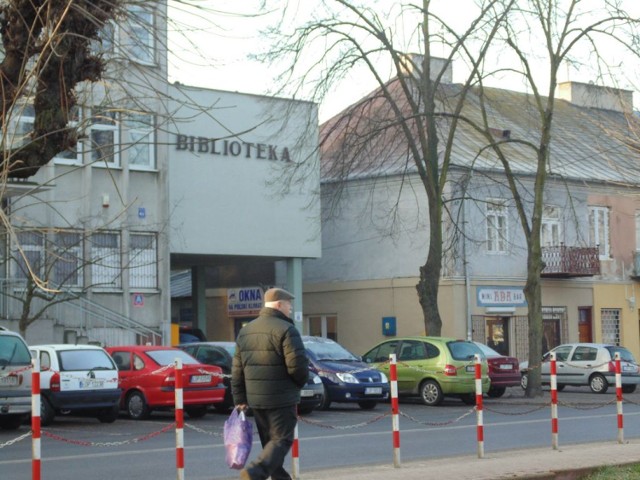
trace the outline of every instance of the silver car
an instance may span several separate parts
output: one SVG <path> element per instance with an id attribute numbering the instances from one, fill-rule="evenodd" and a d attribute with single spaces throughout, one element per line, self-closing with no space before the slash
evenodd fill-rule
<path id="1" fill-rule="evenodd" d="M 622 390 L 626 393 L 633 393 L 640 382 L 640 375 L 638 365 L 632 353 L 624 347 L 604 344 L 586 343 L 561 344 L 544 355 L 541 365 L 541 378 L 542 384 L 550 384 L 551 351 L 556 353 L 557 389 L 562 390 L 565 385 L 584 386 L 588 385 L 594 393 L 605 393 L 611 385 L 615 386 L 615 354 L 619 353 L 621 361 L 621 370 Z M 521 365 L 522 379 L 521 383 L 522 388 L 526 388 L 528 380 L 528 364 L 524 361 Z"/>
<path id="2" fill-rule="evenodd" d="M 31 363 L 32 359 L 26 343 L 20 335 L 0 326 L 0 429 L 12 430 L 18 428 L 21 424 L 31 413 L 31 380 L 32 372 Z"/>

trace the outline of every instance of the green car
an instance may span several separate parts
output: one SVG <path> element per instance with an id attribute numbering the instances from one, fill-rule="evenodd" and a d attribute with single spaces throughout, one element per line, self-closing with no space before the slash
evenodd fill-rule
<path id="1" fill-rule="evenodd" d="M 482 363 L 482 390 L 485 394 L 490 388 L 487 360 L 481 351 L 473 342 L 443 337 L 416 336 L 412 337 L 396 338 L 382 342 L 363 355 L 362 360 L 367 363 L 373 364 L 390 378 L 390 371 L 389 355 L 395 353 L 397 361 L 397 378 L 399 396 L 419 395 L 425 405 L 434 406 L 440 404 L 445 396 L 457 396 L 465 403 L 471 405 L 475 404 L 475 355 L 479 353 Z"/>

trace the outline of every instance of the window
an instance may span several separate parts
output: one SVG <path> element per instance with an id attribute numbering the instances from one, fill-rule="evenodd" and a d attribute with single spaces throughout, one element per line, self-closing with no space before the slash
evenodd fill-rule
<path id="1" fill-rule="evenodd" d="M 552 206 L 544 206 L 543 211 L 541 229 L 541 246 L 559 246 L 562 241 L 562 236 L 560 218 L 560 212 L 559 208 Z"/>
<path id="2" fill-rule="evenodd" d="M 82 236 L 79 232 L 61 231 L 54 234 L 52 238 L 52 246 L 48 254 L 52 265 L 52 279 L 56 286 L 82 286 L 83 282 L 82 272 L 83 262 L 83 249 Z"/>
<path id="3" fill-rule="evenodd" d="M 78 142 L 76 146 L 59 153 L 54 157 L 54 161 L 59 164 L 81 164 L 82 160 L 80 146 L 81 142 Z M 71 110 L 68 125 L 72 129 L 78 129 L 81 118 L 81 108 L 75 105 Z"/>
<path id="4" fill-rule="evenodd" d="M 116 146 L 119 141 L 119 135 L 117 121 L 117 113 L 112 110 L 94 108 L 91 113 L 89 138 L 90 144 L 89 151 L 91 163 L 95 163 L 98 165 L 119 166 L 118 152 Z"/>
<path id="5" fill-rule="evenodd" d="M 125 147 L 128 153 L 128 161 L 130 169 L 155 169 L 155 120 L 153 114 L 133 113 L 125 117 L 123 123 L 128 134 L 129 142 Z"/>
<path id="6" fill-rule="evenodd" d="M 307 321 L 306 330 L 310 336 L 318 336 L 331 339 L 337 342 L 337 317 L 334 315 L 323 315 L 321 316 L 310 316 L 306 318 Z"/>
<path id="7" fill-rule="evenodd" d="M 610 242 L 609 211 L 608 207 L 601 207 L 593 206 L 589 208 L 589 239 L 590 245 L 599 247 L 599 257 L 601 260 L 610 258 Z"/>
<path id="8" fill-rule="evenodd" d="M 602 342 L 607 344 L 620 345 L 620 309 L 611 309 L 603 308 L 601 311 L 602 333 Z"/>
<path id="9" fill-rule="evenodd" d="M 123 41 L 123 46 L 125 54 L 133 61 L 142 64 L 151 65 L 155 64 L 154 14 L 152 10 L 138 5 L 128 7 L 129 16 L 128 27 L 128 38 Z"/>
<path id="10" fill-rule="evenodd" d="M 35 118 L 35 111 L 31 101 L 16 103 L 11 110 L 7 120 L 7 128 L 3 133 L 2 144 L 4 148 L 16 148 L 28 144 L 31 140 L 31 135 L 33 131 Z"/>
<path id="11" fill-rule="evenodd" d="M 21 232 L 17 233 L 17 239 L 18 243 L 14 255 L 15 268 L 14 273 L 14 278 L 21 279 L 28 279 L 31 275 L 42 276 L 44 265 L 44 233 L 37 231 L 29 231 L 27 232 Z"/>
<path id="12" fill-rule="evenodd" d="M 487 248 L 488 252 L 501 253 L 506 253 L 507 225 L 507 208 L 504 200 L 489 200 L 487 204 L 486 218 L 487 226 Z"/>
<path id="13" fill-rule="evenodd" d="M 91 53 L 98 55 L 110 55 L 114 52 L 115 38 L 115 25 L 111 22 L 106 22 L 98 33 L 98 39 L 91 42 Z"/>
<path id="14" fill-rule="evenodd" d="M 400 342 L 397 340 L 393 340 L 382 344 L 370 351 L 363 356 L 363 360 L 367 363 L 378 363 L 385 362 L 389 361 L 389 356 L 396 352 L 397 347 Z"/>
<path id="15" fill-rule="evenodd" d="M 130 246 L 129 255 L 129 282 L 131 288 L 157 288 L 157 239 L 155 234 L 131 233 L 129 239 Z"/>
<path id="16" fill-rule="evenodd" d="M 121 288 L 121 283 L 120 277 L 121 269 L 120 235 L 116 233 L 107 233 L 101 232 L 91 235 L 91 258 L 92 284 L 98 286 Z"/>

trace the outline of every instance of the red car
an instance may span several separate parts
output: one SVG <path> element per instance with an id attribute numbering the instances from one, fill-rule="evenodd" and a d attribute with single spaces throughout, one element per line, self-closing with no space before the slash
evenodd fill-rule
<path id="1" fill-rule="evenodd" d="M 489 391 L 487 393 L 488 396 L 495 398 L 501 397 L 505 392 L 507 387 L 517 386 L 520 385 L 521 378 L 519 368 L 519 363 L 518 358 L 502 355 L 486 345 L 478 342 L 474 342 L 481 350 L 487 359 L 489 368 L 488 373 L 491 382 Z"/>
<path id="2" fill-rule="evenodd" d="M 161 346 L 138 346 L 121 346 L 105 348 L 118 366 L 119 386 L 122 390 L 120 405 L 132 419 L 143 419 L 148 418 L 152 410 L 173 408 L 175 404 L 175 361 L 178 357 L 182 362 L 183 394 L 184 410 L 191 419 L 201 417 L 206 414 L 208 407 L 223 401 L 225 393 L 221 367 L 203 364 L 182 350 L 173 347 Z"/>

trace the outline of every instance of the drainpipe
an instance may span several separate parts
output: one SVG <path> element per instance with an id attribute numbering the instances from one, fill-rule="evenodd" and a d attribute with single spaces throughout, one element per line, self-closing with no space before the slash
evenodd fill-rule
<path id="1" fill-rule="evenodd" d="M 461 207 L 462 209 L 462 224 L 463 242 L 462 246 L 463 250 L 462 254 L 463 260 L 465 281 L 466 303 L 467 329 L 467 340 L 472 341 L 473 329 L 471 311 L 471 289 L 469 271 L 467 256 L 467 245 L 466 222 L 466 203 L 465 205 L 464 194 L 461 201 L 462 203 Z"/>

